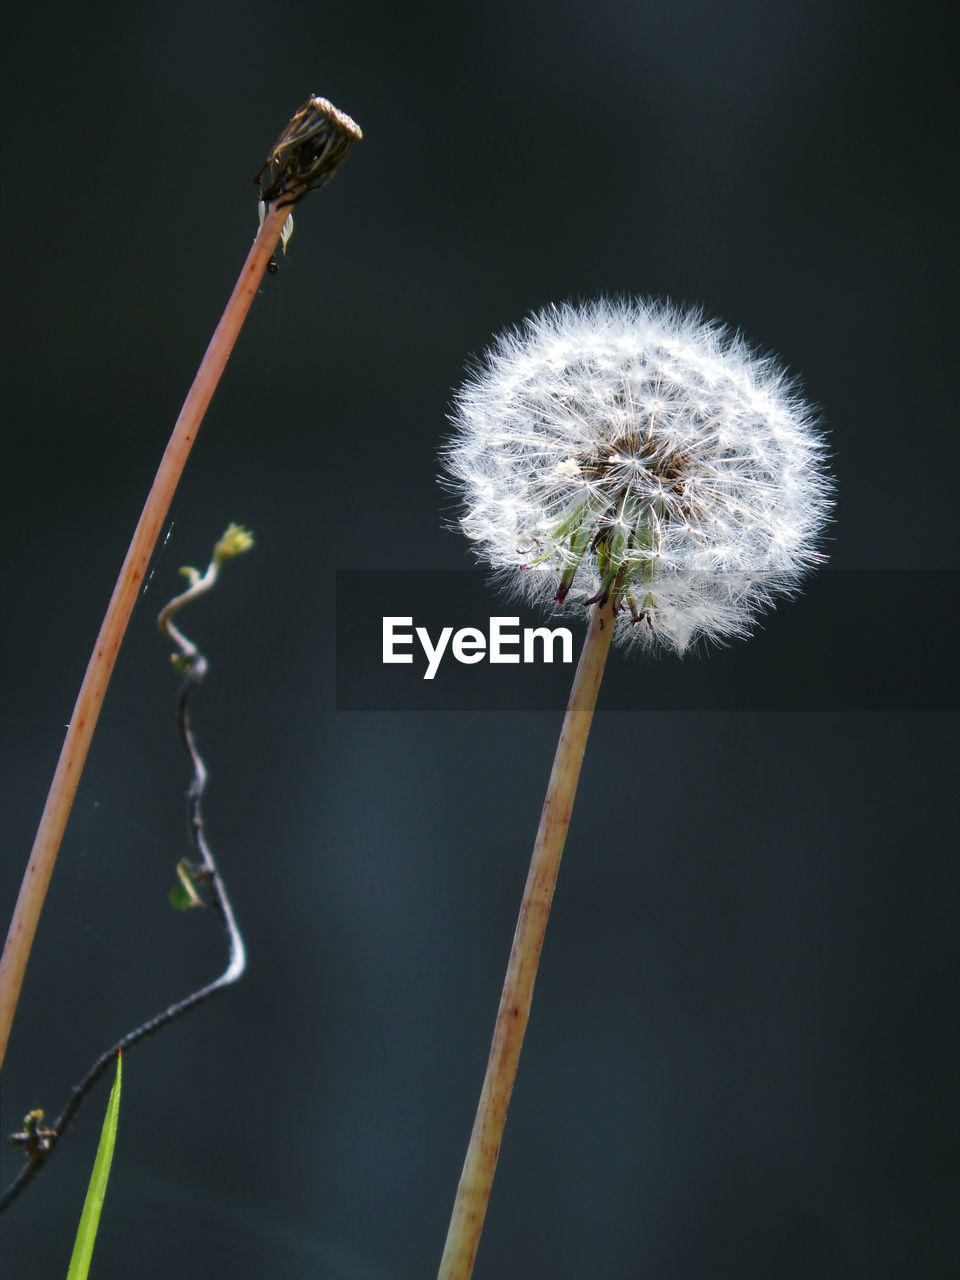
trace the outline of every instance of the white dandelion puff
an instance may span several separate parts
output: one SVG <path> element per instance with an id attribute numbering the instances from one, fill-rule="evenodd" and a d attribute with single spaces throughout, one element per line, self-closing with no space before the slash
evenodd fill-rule
<path id="1" fill-rule="evenodd" d="M 601 300 L 586 305 L 551 307 L 499 336 L 454 399 L 453 436 L 443 451 L 445 467 L 462 498 L 461 526 L 482 558 L 522 597 L 543 604 L 612 602 L 618 615 L 615 638 L 649 648 L 685 649 L 700 637 L 716 641 L 748 633 L 758 613 L 797 589 L 805 574 L 824 559 L 817 545 L 830 511 L 832 487 L 817 419 L 779 363 L 752 350 L 740 336 L 694 312 L 647 300 L 616 302 Z"/>
<path id="2" fill-rule="evenodd" d="M 454 400 L 454 436 L 444 449 L 445 470 L 462 497 L 461 525 L 482 557 L 522 595 L 557 606 L 577 597 L 594 606 L 564 717 L 513 942 L 478 1109 L 459 1182 L 439 1273 L 440 1280 L 469 1280 L 476 1255 L 527 1019 L 550 907 L 604 665 L 613 639 L 681 652 L 699 637 L 717 640 L 747 633 L 759 612 L 798 587 L 805 573 L 824 559 L 817 545 L 830 510 L 832 488 L 816 418 L 778 363 L 751 350 L 739 336 L 693 312 L 647 301 L 614 303 L 601 300 L 580 308 L 552 307 L 499 337 Z"/>

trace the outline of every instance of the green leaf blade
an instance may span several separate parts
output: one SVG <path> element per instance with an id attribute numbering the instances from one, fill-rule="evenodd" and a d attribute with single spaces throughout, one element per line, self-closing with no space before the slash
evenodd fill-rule
<path id="1" fill-rule="evenodd" d="M 118 1052 L 116 1075 L 109 1099 L 99 1144 L 67 1274 L 67 1280 L 87 1280 L 112 1162 L 118 1122 L 122 1071 L 122 1055 Z"/>

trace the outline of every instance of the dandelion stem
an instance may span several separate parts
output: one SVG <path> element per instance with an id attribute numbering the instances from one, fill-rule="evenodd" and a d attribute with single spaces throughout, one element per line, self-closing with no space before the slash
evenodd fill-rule
<path id="1" fill-rule="evenodd" d="M 3 1059 L 36 928 L 81 773 L 124 633 L 194 439 L 289 214 L 289 208 L 270 205 L 219 323 L 213 335 L 176 422 L 129 547 L 93 649 L 69 725 L 19 893 L 0 963 L 0 1066 Z"/>
<path id="2" fill-rule="evenodd" d="M 599 688 L 614 629 L 613 602 L 598 604 L 593 612 L 565 714 L 520 909 L 479 1104 L 461 1176 L 439 1272 L 439 1280 L 469 1280 L 477 1252 L 533 994 L 533 988 L 584 753 Z"/>

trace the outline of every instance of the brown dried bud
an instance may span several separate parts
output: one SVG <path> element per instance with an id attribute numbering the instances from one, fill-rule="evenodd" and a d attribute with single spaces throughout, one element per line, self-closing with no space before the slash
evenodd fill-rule
<path id="1" fill-rule="evenodd" d="M 310 191 L 325 185 L 334 175 L 354 143 L 362 138 L 362 130 L 351 118 L 323 97 L 311 96 L 294 115 L 275 144 L 254 179 L 259 184 L 261 200 L 278 208 L 291 206 L 299 201 Z"/>

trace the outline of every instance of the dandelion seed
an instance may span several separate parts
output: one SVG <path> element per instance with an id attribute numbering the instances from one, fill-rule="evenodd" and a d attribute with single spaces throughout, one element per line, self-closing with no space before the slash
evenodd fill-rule
<path id="1" fill-rule="evenodd" d="M 832 504 L 822 438 L 814 414 L 776 360 L 753 352 L 742 338 L 698 313 L 651 301 L 600 302 L 548 308 L 495 339 L 480 367 L 457 394 L 452 419 L 455 434 L 444 450 L 445 467 L 464 500 L 460 524 L 481 558 L 493 567 L 517 595 L 539 604 L 612 602 L 618 614 L 615 639 L 649 649 L 684 650 L 699 638 L 718 641 L 748 633 L 758 613 L 797 589 L 807 571 L 825 559 L 817 545 Z"/>

